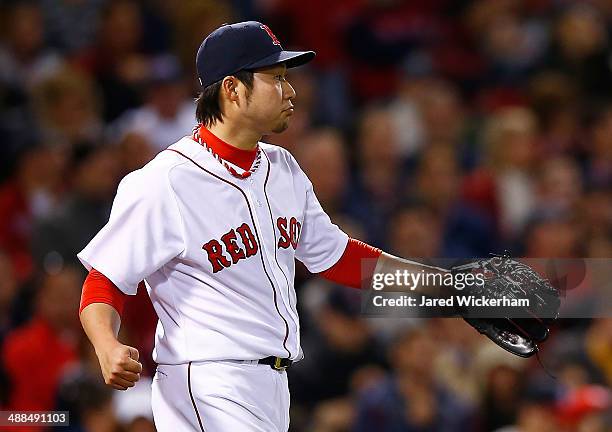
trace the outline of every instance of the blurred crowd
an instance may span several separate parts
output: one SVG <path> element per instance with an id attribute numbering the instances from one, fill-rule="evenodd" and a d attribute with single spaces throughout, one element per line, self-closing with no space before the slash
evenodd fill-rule
<path id="1" fill-rule="evenodd" d="M 264 140 L 289 149 L 310 177 L 322 206 L 347 233 L 394 254 L 409 258 L 484 256 L 505 250 L 516 256 L 608 259 L 612 257 L 612 7 L 610 1 L 530 0 L 180 0 L 11 0 L 0 4 L 0 410 L 69 410 L 72 431 L 154 431 L 148 400 L 149 383 L 156 368 L 150 357 L 156 318 L 145 291 L 130 300 L 123 316 L 122 341 L 140 349 L 146 373 L 139 386 L 121 394 L 103 385 L 96 355 L 80 328 L 77 313 L 84 272 L 75 256 L 107 221 L 118 180 L 191 131 L 195 123 L 195 53 L 203 37 L 222 23 L 256 19 L 268 24 L 286 47 L 317 50 L 317 59 L 307 67 L 291 70 L 288 77 L 298 94 L 290 130 Z M 305 359 L 290 369 L 292 432 L 468 432 L 603 432 L 611 430 L 612 318 L 560 320 L 540 355 L 557 379 L 551 378 L 535 359 L 521 360 L 507 354 L 456 319 L 367 319 L 360 315 L 359 291 L 330 285 L 299 267 L 296 280 L 301 316 Z"/>

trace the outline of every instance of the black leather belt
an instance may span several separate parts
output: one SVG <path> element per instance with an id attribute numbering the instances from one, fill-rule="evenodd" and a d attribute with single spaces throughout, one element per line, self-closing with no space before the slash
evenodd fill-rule
<path id="1" fill-rule="evenodd" d="M 258 364 L 262 364 L 269 365 L 273 369 L 279 371 L 284 371 L 292 365 L 293 361 L 289 359 L 271 356 L 258 360 Z"/>

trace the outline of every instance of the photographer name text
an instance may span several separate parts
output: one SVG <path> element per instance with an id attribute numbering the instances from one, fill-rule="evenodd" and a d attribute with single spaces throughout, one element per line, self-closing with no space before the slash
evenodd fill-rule
<path id="1" fill-rule="evenodd" d="M 457 306 L 472 307 L 529 307 L 530 304 L 529 299 L 499 298 L 495 299 L 491 298 L 471 296 L 460 296 L 445 298 L 437 298 L 421 297 L 419 302 L 417 298 L 407 295 L 402 295 L 398 297 L 388 298 L 381 295 L 377 295 L 372 298 L 373 305 L 377 307 L 453 307 Z"/>

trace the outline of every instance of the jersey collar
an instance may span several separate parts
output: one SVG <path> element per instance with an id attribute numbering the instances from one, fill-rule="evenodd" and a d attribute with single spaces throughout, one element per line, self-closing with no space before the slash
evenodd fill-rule
<path id="1" fill-rule="evenodd" d="M 224 160 L 237 166 L 246 171 L 250 169 L 257 155 L 257 148 L 250 150 L 246 150 L 240 149 L 225 142 L 216 136 L 203 125 L 199 125 L 199 133 L 202 140 L 207 143 L 216 154 Z"/>

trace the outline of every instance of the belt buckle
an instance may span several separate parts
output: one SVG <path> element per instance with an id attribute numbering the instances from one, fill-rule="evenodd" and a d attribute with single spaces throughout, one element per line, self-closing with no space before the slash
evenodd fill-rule
<path id="1" fill-rule="evenodd" d="M 282 366 L 281 362 L 282 362 L 283 359 L 279 357 L 275 357 L 275 361 L 273 367 L 274 370 L 280 371 L 284 371 L 286 370 L 288 366 Z"/>

